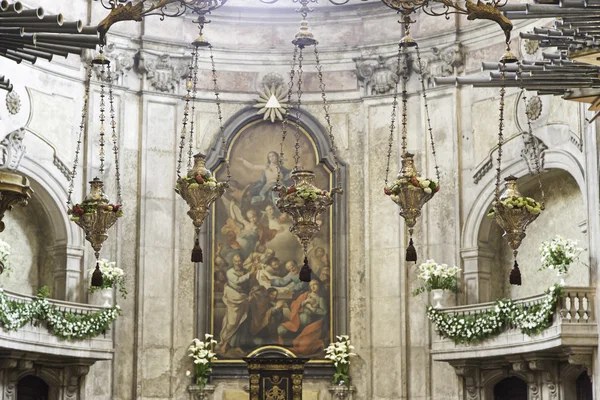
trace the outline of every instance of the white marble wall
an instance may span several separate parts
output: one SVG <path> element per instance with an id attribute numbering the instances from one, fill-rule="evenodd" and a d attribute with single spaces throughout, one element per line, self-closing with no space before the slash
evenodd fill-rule
<path id="1" fill-rule="evenodd" d="M 198 33 L 189 19 L 163 20 L 153 17 L 140 24 L 131 22 L 114 25 L 108 57 L 119 59 L 117 97 L 125 216 L 117 223 L 102 255 L 117 261 L 129 276 L 128 297 L 120 302 L 123 312 L 113 331 L 116 343 L 115 360 L 94 365 L 86 379 L 85 398 L 94 400 L 155 399 L 186 399 L 189 380 L 184 372 L 191 368 L 185 350 L 195 333 L 194 268 L 189 261 L 192 231 L 184 206 L 173 191 L 178 134 L 182 111 L 182 71 L 187 62 L 184 46 Z M 396 15 L 383 5 L 368 3 L 316 12 L 311 22 L 322 49 L 322 58 L 341 159 L 348 165 L 348 242 L 349 332 L 359 353 L 351 369 L 357 399 L 462 399 L 455 370 L 448 365 L 431 361 L 429 354 L 431 332 L 425 313 L 428 296 L 410 296 L 417 285 L 415 267 L 403 261 L 407 235 L 395 206 L 383 193 L 386 147 L 389 134 L 391 93 L 369 94 L 356 77 L 356 59 L 375 59 L 377 55 L 393 58 L 400 33 Z M 534 132 L 548 147 L 546 167 L 568 171 L 548 174 L 547 190 L 548 212 L 531 226 L 522 249 L 524 287 L 514 290 L 503 285 L 509 269 L 507 260 L 495 265 L 489 258 L 507 251 L 484 218 L 493 196 L 494 168 L 475 182 L 473 177 L 489 157 L 496 142 L 498 90 L 466 87 L 440 87 L 427 92 L 443 188 L 427 206 L 414 234 L 420 261 L 428 258 L 465 267 L 474 280 L 455 301 L 480 301 L 503 295 L 525 295 L 543 291 L 552 277 L 534 278 L 536 249 L 549 232 L 570 223 L 560 234 L 578 238 L 587 249 L 590 240 L 580 224 L 587 219 L 586 230 L 598 236 L 597 210 L 586 206 L 598 196 L 586 188 L 599 185 L 597 179 L 589 182 L 582 168 L 597 168 L 597 150 L 585 147 L 594 141 L 583 140 L 583 152 L 578 146 L 586 128 L 579 106 L 548 97 Z M 289 43 L 298 26 L 298 17 L 289 9 L 271 9 L 266 5 L 248 10 L 227 6 L 212 15 L 206 34 L 215 47 L 225 119 L 253 104 L 263 76 L 273 71 L 286 78 L 291 51 Z M 15 125 L 26 125 L 31 134 L 27 165 L 34 160 L 47 171 L 46 184 L 59 193 L 54 198 L 64 212 L 67 180 L 56 166 L 56 159 L 69 166 L 72 160 L 83 91 L 84 71 L 76 56 L 50 64 L 40 61 L 35 67 L 19 66 L 0 59 L 0 68 L 18 88 L 26 88 L 31 102 L 31 118 L 17 124 L 2 116 L 7 132 Z M 481 61 L 498 59 L 502 52 L 500 29 L 491 24 L 421 16 L 412 30 L 429 65 L 428 74 L 478 74 Z M 409 150 L 415 152 L 418 167 L 425 176 L 435 176 L 418 82 L 413 72 L 409 84 Z M 203 59 L 198 109 L 198 150 L 206 151 L 214 142 L 217 132 L 207 62 Z M 91 126 L 74 198 L 80 198 L 86 182 L 97 174 L 98 162 L 94 158 L 98 84 L 93 86 Z M 70 298 L 85 301 L 84 282 L 93 259 L 87 255 L 69 258 L 70 277 L 78 276 Z M 64 16 L 97 22 L 105 15 L 98 3 L 85 0 L 72 1 Z M 526 164 L 519 158 L 523 143 L 518 135 L 506 145 L 506 171 L 526 175 Z M 305 99 L 308 111 L 323 121 L 317 84 L 307 68 Z M 517 92 L 510 89 L 507 96 L 506 138 L 516 136 L 524 121 L 514 112 Z M 70 255 L 82 250 L 82 237 L 64 219 L 55 221 L 66 233 L 61 243 L 73 248 Z M 460 42 L 463 60 L 450 66 L 431 49 L 457 49 Z M 217 382 L 216 397 L 225 396 L 226 388 L 240 388 L 241 381 Z M 32 224 L 21 211 L 6 219 L 8 224 Z M 397 171 L 399 146 L 396 140 L 391 171 Z M 38 1 L 51 13 L 58 11 L 56 2 Z M 325 392 L 326 382 L 310 382 L 311 390 Z M 572 283 L 588 285 L 583 268 Z M 592 276 L 597 255 L 590 250 Z M 108 183 L 109 197 L 114 198 L 114 184 Z M 161 66 L 152 65 L 166 55 Z M 274 13 L 265 19 L 264 10 Z"/>

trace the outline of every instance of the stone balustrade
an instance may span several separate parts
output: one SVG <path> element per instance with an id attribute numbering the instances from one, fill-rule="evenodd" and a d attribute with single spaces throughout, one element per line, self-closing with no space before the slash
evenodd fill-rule
<path id="1" fill-rule="evenodd" d="M 558 302 L 549 327 L 539 334 L 530 336 L 522 333 L 517 326 L 508 326 L 506 330 L 496 337 L 472 344 L 455 344 L 452 340 L 440 337 L 437 333 L 433 333 L 432 347 L 431 351 L 433 359 L 437 361 L 447 361 L 503 357 L 527 353 L 547 351 L 567 355 L 586 353 L 598 345 L 598 334 L 594 306 L 596 289 L 592 287 L 564 287 L 564 293 Z M 475 315 L 492 310 L 495 306 L 494 302 L 484 303 L 440 309 L 443 313 L 456 314 L 464 316 Z M 523 305 L 533 305 L 541 302 L 546 295 L 543 294 L 515 300 L 515 303 Z"/>
<path id="2" fill-rule="evenodd" d="M 112 332 L 107 332 L 94 338 L 81 340 L 65 340 L 52 335 L 44 324 L 33 324 L 26 324 L 26 325 L 15 331 L 10 331 L 0 328 L 0 351 L 35 353 L 48 356 L 73 357 L 78 359 L 97 360 L 109 360 L 113 359 L 114 348 Z M 48 299 L 59 311 L 72 313 L 78 315 L 83 315 L 102 310 L 101 308 L 92 305 Z M 3 290 L 9 300 L 24 303 L 32 301 L 34 297 Z"/>

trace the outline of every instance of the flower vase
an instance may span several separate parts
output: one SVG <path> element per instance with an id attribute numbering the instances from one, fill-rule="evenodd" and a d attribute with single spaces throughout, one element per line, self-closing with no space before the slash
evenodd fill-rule
<path id="1" fill-rule="evenodd" d="M 444 296 L 444 290 L 442 289 L 433 289 L 432 291 L 431 289 L 433 303 L 434 303 L 433 307 L 437 309 L 442 308 L 442 306 L 441 302 Z"/>
<path id="2" fill-rule="evenodd" d="M 338 385 L 332 385 L 327 389 L 331 394 L 332 399 L 337 400 L 352 400 L 354 392 L 357 390 L 354 386 Z"/>
<path id="3" fill-rule="evenodd" d="M 114 288 L 106 288 L 94 291 L 95 292 L 90 293 L 88 299 L 88 303 L 94 305 L 99 306 L 105 308 L 110 308 L 114 306 Z"/>
<path id="4" fill-rule="evenodd" d="M 187 389 L 190 394 L 191 400 L 208 400 L 215 391 L 215 385 L 207 384 L 205 386 L 201 387 L 195 384 L 191 384 Z"/>
<path id="5" fill-rule="evenodd" d="M 563 287 L 566 286 L 566 281 L 569 276 L 569 271 L 567 270 L 566 272 L 558 274 L 559 280 L 559 285 Z"/>

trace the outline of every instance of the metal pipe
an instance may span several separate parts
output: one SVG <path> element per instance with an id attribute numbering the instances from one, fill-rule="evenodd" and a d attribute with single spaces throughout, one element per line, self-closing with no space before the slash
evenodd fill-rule
<path id="1" fill-rule="evenodd" d="M 40 23 L 48 23 L 61 26 L 64 22 L 64 18 L 61 13 L 57 15 L 44 16 L 41 18 L 34 16 L 26 17 L 5 17 L 0 14 L 0 26 L 16 26 L 13 24 L 30 24 L 34 25 Z"/>
<path id="2" fill-rule="evenodd" d="M 38 49 L 45 51 L 51 52 L 57 55 L 62 55 L 66 57 L 68 53 L 72 54 L 81 55 L 83 49 L 79 47 L 70 46 L 53 44 L 39 43 L 35 45 L 25 44 L 24 46 L 25 48 Z"/>
<path id="3" fill-rule="evenodd" d="M 2 0 L 0 3 L 0 13 L 9 13 L 13 12 L 18 13 L 22 12 L 23 8 L 22 3 L 18 1 L 11 6 L 8 2 L 7 0 Z"/>
<path id="4" fill-rule="evenodd" d="M 77 34 L 82 32 L 83 24 L 80 20 L 75 22 L 67 22 L 62 24 L 62 27 L 55 24 L 36 24 L 30 27 L 28 26 L 24 26 L 24 31 L 32 33 L 41 33 L 45 32 L 52 33 L 68 33 Z"/>
<path id="5" fill-rule="evenodd" d="M 28 55 L 15 50 L 4 49 L 0 49 L 0 54 L 7 55 L 11 55 L 15 56 L 32 63 L 34 65 L 37 60 L 38 59 L 34 56 Z"/>
<path id="6" fill-rule="evenodd" d="M 36 38 L 38 42 L 50 43 L 76 45 L 83 47 L 88 47 L 82 45 L 91 45 L 93 49 L 97 45 L 103 44 L 103 42 L 99 36 L 70 34 L 41 33 L 37 33 Z"/>
<path id="7" fill-rule="evenodd" d="M 13 8 L 12 10 L 8 10 L 4 12 L 0 11 L 0 17 L 5 18 L 33 18 L 42 19 L 45 14 L 44 9 L 40 7 L 35 9 L 27 10 L 23 10 L 21 4 L 20 8 Z"/>
<path id="8" fill-rule="evenodd" d="M 53 54 L 38 50 L 27 49 L 16 47 L 2 43 L 0 43 L 0 49 L 17 51 L 21 53 L 26 54 L 33 56 L 38 57 L 45 59 L 52 62 Z"/>

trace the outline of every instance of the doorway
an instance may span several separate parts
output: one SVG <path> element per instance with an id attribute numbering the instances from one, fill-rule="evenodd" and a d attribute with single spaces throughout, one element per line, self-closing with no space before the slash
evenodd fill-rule
<path id="1" fill-rule="evenodd" d="M 48 400 L 49 394 L 49 387 L 44 380 L 34 376 L 29 375 L 22 378 L 18 381 L 17 390 L 17 400 Z"/>
<path id="2" fill-rule="evenodd" d="M 576 400 L 593 400 L 593 387 L 592 382 L 586 370 L 576 379 L 576 394 L 577 392 Z"/>
<path id="3" fill-rule="evenodd" d="M 516 377 L 512 377 L 504 379 L 494 386 L 494 400 L 527 400 L 527 384 L 522 380 Z"/>

